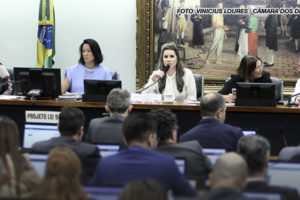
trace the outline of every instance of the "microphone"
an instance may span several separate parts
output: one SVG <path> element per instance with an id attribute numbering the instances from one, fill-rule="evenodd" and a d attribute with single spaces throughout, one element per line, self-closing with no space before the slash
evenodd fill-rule
<path id="1" fill-rule="evenodd" d="M 296 93 L 296 94 L 290 96 L 288 100 L 288 105 L 287 103 L 288 106 L 295 105 L 295 104 L 290 102 L 293 97 L 300 95 L 300 93 Z"/>
<path id="2" fill-rule="evenodd" d="M 155 82 L 148 86 L 137 92 L 137 94 L 140 94 L 144 91 L 152 86 L 158 82 L 160 78 L 158 78 Z M 165 75 L 168 71 L 170 69 L 170 65 L 168 65 L 164 67 L 162 71 L 164 74 Z"/>

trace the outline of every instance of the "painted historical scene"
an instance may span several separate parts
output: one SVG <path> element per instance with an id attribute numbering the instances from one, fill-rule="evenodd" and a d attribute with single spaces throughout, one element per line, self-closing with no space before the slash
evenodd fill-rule
<path id="1" fill-rule="evenodd" d="M 221 1 L 213 0 L 155 0 L 155 13 L 154 17 L 155 31 L 155 61 L 157 61 L 160 50 L 163 44 L 171 42 L 176 43 L 185 66 L 191 69 L 194 73 L 198 73 L 203 75 L 207 78 L 227 79 L 231 74 L 235 74 L 240 61 L 243 56 L 249 54 L 254 54 L 261 58 L 264 62 L 265 69 L 271 73 L 271 76 L 280 78 L 284 80 L 298 80 L 300 69 L 300 15 L 292 13 L 282 14 L 256 14 L 252 13 L 228 14 L 201 14 L 177 13 L 178 9 L 221 8 L 247 8 L 251 9 L 260 8 L 286 8 L 286 13 L 291 8 L 295 9 L 299 8 L 296 0 L 225 0 Z"/>

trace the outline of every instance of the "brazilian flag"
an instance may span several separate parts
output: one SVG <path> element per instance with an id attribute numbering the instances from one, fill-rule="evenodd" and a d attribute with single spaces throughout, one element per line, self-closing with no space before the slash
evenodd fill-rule
<path id="1" fill-rule="evenodd" d="M 37 42 L 37 67 L 42 68 L 51 68 L 54 63 L 53 58 L 55 54 L 55 18 L 54 11 L 53 0 L 40 0 L 39 13 L 38 29 Z"/>

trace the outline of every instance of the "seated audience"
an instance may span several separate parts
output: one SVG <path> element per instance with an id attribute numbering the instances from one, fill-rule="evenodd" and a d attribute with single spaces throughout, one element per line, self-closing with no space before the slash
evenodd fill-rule
<path id="1" fill-rule="evenodd" d="M 237 96 L 232 94 L 232 88 L 237 88 L 237 82 L 249 82 L 266 83 L 270 83 L 272 82 L 270 78 L 270 73 L 263 70 L 262 60 L 258 57 L 253 55 L 247 55 L 243 57 L 237 70 L 237 74 L 235 75 L 231 75 L 231 79 L 227 81 L 226 82 L 224 86 L 219 92 L 220 94 L 224 95 L 226 102 L 234 102 L 234 101 Z"/>
<path id="2" fill-rule="evenodd" d="M 33 152 L 46 153 L 50 152 L 54 147 L 61 146 L 66 146 L 72 149 L 77 155 L 81 161 L 83 171 L 81 179 L 82 183 L 87 183 L 92 176 L 95 170 L 97 165 L 100 158 L 99 149 L 94 145 L 82 142 L 81 141 L 83 134 L 85 117 L 83 112 L 79 109 L 74 107 L 63 107 L 60 112 L 59 119 L 58 129 L 61 134 L 60 137 L 53 138 L 47 141 L 43 141 L 33 144 L 32 149 Z"/>
<path id="3" fill-rule="evenodd" d="M 81 165 L 79 159 L 73 151 L 67 147 L 54 147 L 50 152 L 47 160 L 46 167 L 46 174 L 44 179 L 39 187 L 35 191 L 30 194 L 30 198 L 38 199 L 53 200 L 63 199 L 76 200 L 83 200 L 87 199 L 86 195 L 81 186 L 79 181 L 79 177 L 81 173 Z"/>
<path id="4" fill-rule="evenodd" d="M 150 179 L 143 179 L 141 180 L 136 180 L 129 183 L 125 185 L 123 191 L 119 196 L 119 200 L 168 200 L 167 192 L 163 186 L 158 182 L 156 180 Z"/>
<path id="5" fill-rule="evenodd" d="M 123 138 L 123 134 L 122 125 L 124 120 L 128 115 L 131 111 L 132 107 L 130 99 L 130 94 L 127 90 L 123 89 L 116 88 L 111 90 L 107 98 L 105 109 L 109 116 L 102 118 L 98 118 L 91 120 L 85 140 L 91 143 L 119 143 L 121 148 L 124 148 L 125 146 Z"/>
<path id="6" fill-rule="evenodd" d="M 158 66 L 159 70 L 153 72 L 149 79 L 148 83 L 145 86 L 145 88 L 150 87 L 142 93 L 159 93 L 165 95 L 173 95 L 175 101 L 182 101 L 187 100 L 196 101 L 196 87 L 195 80 L 191 71 L 183 66 L 183 64 L 180 58 L 179 52 L 175 44 L 165 44 L 163 48 L 159 59 Z M 171 66 L 167 72 L 163 70 L 165 70 L 166 66 Z M 159 81 L 156 83 L 154 82 Z"/>
<path id="7" fill-rule="evenodd" d="M 150 112 L 154 114 L 157 121 L 157 134 L 159 139 L 159 143 L 157 149 L 159 152 L 171 155 L 180 158 L 184 158 L 186 162 L 185 171 L 185 176 L 190 180 L 195 180 L 197 184 L 197 188 L 205 186 L 205 182 L 208 178 L 208 175 L 211 170 L 211 165 L 210 161 L 203 152 L 200 144 L 196 141 L 190 141 L 179 143 L 177 143 L 177 120 L 176 115 L 169 110 L 153 110 Z"/>
<path id="8" fill-rule="evenodd" d="M 84 79 L 111 80 L 114 74 L 115 73 L 100 64 L 103 62 L 103 56 L 99 44 L 95 40 L 91 39 L 85 39 L 80 46 L 79 50 L 80 54 L 80 58 L 78 62 L 80 64 L 67 68 L 65 73 L 66 75 L 65 79 L 62 84 L 62 93 L 65 93 L 70 87 L 70 91 L 74 93 L 84 93 Z"/>
<path id="9" fill-rule="evenodd" d="M 23 196 L 27 193 L 35 189 L 40 183 L 41 179 L 30 163 L 28 159 L 28 155 L 19 153 L 19 134 L 18 129 L 16 124 L 13 120 L 6 116 L 0 114 L 0 155 L 2 163 L 3 170 L 6 174 L 6 180 L 8 177 L 8 181 L 3 182 L 0 188 L 0 198 L 19 198 Z"/>
<path id="10" fill-rule="evenodd" d="M 237 147 L 237 143 L 239 139 L 242 135 L 242 131 L 241 128 L 235 127 L 224 123 L 226 115 L 226 108 L 223 96 L 217 93 L 209 93 L 203 97 L 200 104 L 202 116 L 202 119 L 199 124 L 195 127 L 188 131 L 180 137 L 180 142 L 186 141 L 197 140 L 203 148 L 220 148 L 225 149 L 229 151 L 236 151 Z"/>
<path id="11" fill-rule="evenodd" d="M 211 191 L 207 192 L 202 196 L 201 200 L 244 200 L 249 199 L 241 195 L 246 186 L 247 182 L 247 165 L 242 157 L 236 153 L 231 152 L 223 155 L 219 158 L 213 168 L 213 170 L 210 175 L 210 179 Z"/>
<path id="12" fill-rule="evenodd" d="M 194 196 L 198 195 L 185 178 L 176 165 L 173 157 L 153 151 L 157 145 L 156 123 L 154 114 L 146 113 L 140 113 L 142 114 L 130 115 L 124 120 L 123 129 L 125 140 L 129 148 L 122 151 L 114 155 L 102 158 L 98 165 L 96 172 L 91 180 L 91 184 L 113 184 L 124 185 L 131 181 L 147 178 L 151 178 L 156 180 L 162 184 L 166 188 L 172 190 L 175 195 L 184 196 Z"/>
<path id="13" fill-rule="evenodd" d="M 268 169 L 268 163 L 270 152 L 270 145 L 267 139 L 261 136 L 257 135 L 251 135 L 247 136 L 241 137 L 238 143 L 238 153 L 245 159 L 248 166 L 248 182 L 247 186 L 246 191 L 253 192 L 262 192 L 279 193 L 284 199 L 299 200 L 299 195 L 296 189 L 270 185 L 267 183 Z"/>
<path id="14" fill-rule="evenodd" d="M 1 84 L 0 89 L 0 94 L 11 94 L 12 90 L 12 86 L 11 79 L 10 75 L 6 68 L 3 66 L 1 62 L 0 63 L 0 86 Z"/>

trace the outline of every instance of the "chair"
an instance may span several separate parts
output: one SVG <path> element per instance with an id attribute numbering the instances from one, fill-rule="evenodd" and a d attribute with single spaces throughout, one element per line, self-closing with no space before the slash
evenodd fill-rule
<path id="1" fill-rule="evenodd" d="M 280 101 L 283 100 L 283 81 L 280 79 L 275 77 L 271 77 L 272 84 L 273 83 L 275 83 L 275 97 L 276 101 Z"/>
<path id="2" fill-rule="evenodd" d="M 202 75 L 198 74 L 193 74 L 195 80 L 197 92 L 197 99 L 199 102 L 202 96 L 203 98 L 204 90 L 204 77 Z"/>

